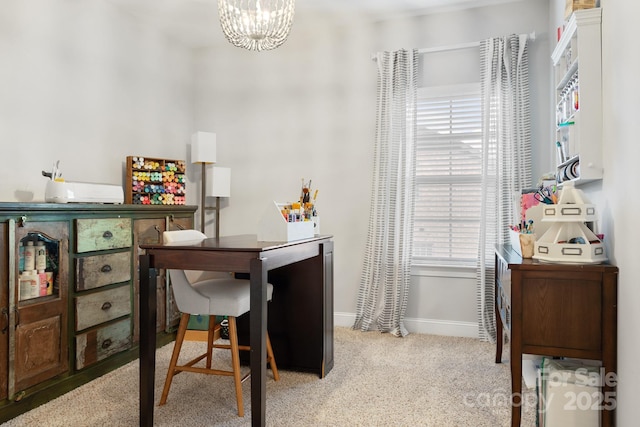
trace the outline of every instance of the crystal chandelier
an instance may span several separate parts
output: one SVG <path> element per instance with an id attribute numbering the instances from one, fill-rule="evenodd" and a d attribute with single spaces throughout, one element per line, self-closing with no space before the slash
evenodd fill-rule
<path id="1" fill-rule="evenodd" d="M 229 42 L 236 46 L 257 51 L 274 49 L 284 43 L 290 31 L 294 14 L 295 0 L 218 0 L 218 7 L 222 29 Z"/>

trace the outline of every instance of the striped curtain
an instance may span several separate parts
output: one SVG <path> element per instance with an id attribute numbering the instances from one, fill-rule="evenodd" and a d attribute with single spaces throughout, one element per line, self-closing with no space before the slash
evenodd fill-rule
<path id="1" fill-rule="evenodd" d="M 508 225 L 513 222 L 518 208 L 514 202 L 521 189 L 531 186 L 531 145 L 527 34 L 485 40 L 480 43 L 481 63 L 481 84 L 483 140 L 485 149 L 483 155 L 483 180 L 484 196 L 482 200 L 482 215 L 485 220 L 481 227 L 478 251 L 477 278 L 479 336 L 482 340 L 494 342 L 496 338 L 494 280 L 494 249 L 496 244 L 508 241 Z"/>
<path id="2" fill-rule="evenodd" d="M 377 112 L 371 204 L 363 270 L 361 276 L 356 317 L 353 328 L 365 331 L 373 329 L 403 337 L 408 334 L 403 322 L 405 314 L 410 283 L 415 180 L 416 113 L 418 52 L 414 49 L 378 53 L 376 57 L 378 75 L 377 98 Z"/>

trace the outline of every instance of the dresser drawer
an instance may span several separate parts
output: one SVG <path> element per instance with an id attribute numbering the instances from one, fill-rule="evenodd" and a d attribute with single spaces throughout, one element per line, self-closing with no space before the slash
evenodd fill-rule
<path id="1" fill-rule="evenodd" d="M 75 288 L 79 291 L 96 288 L 109 284 L 129 281 L 131 278 L 131 251 L 117 253 L 92 256 L 76 259 L 76 284 Z"/>
<path id="2" fill-rule="evenodd" d="M 93 251 L 131 247 L 132 243 L 132 233 L 131 229 L 132 223 L 130 218 L 109 218 L 105 219 L 76 219 L 76 252 L 81 253 Z"/>
<path id="3" fill-rule="evenodd" d="M 81 296 L 75 298 L 76 324 L 76 332 L 117 318 L 131 313 L 131 293 L 130 286 L 122 286 L 117 288 Z"/>
<path id="4" fill-rule="evenodd" d="M 511 312 L 510 301 L 505 295 L 505 290 L 502 286 L 498 286 L 498 294 L 496 297 L 496 302 L 502 321 L 503 325 L 507 330 L 511 330 Z"/>
<path id="5" fill-rule="evenodd" d="M 496 277 L 504 291 L 506 299 L 509 303 L 511 296 L 511 271 L 508 266 L 507 262 L 501 259 L 498 259 L 496 275 Z"/>
<path id="6" fill-rule="evenodd" d="M 96 329 L 77 336 L 76 337 L 76 369 L 83 369 L 114 354 L 131 348 L 132 343 L 130 319 L 126 318 L 113 324 Z"/>

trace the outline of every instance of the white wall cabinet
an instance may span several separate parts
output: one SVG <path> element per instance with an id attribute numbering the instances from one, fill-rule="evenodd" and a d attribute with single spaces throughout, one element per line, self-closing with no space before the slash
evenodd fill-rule
<path id="1" fill-rule="evenodd" d="M 577 184 L 602 179 L 603 173 L 602 106 L 601 37 L 601 8 L 594 8 L 575 11 L 568 20 L 563 33 L 552 55 L 554 74 L 556 109 L 556 144 L 558 153 L 557 176 L 559 182 L 573 181 Z"/>

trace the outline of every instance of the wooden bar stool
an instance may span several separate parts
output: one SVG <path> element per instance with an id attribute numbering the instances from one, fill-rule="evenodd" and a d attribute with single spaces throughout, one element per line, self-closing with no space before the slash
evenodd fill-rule
<path id="1" fill-rule="evenodd" d="M 249 311 L 250 303 L 250 281 L 232 278 L 212 278 L 191 282 L 184 270 L 169 269 L 169 273 L 177 306 L 182 314 L 172 355 L 159 405 L 166 403 L 173 377 L 180 372 L 189 372 L 213 375 L 234 376 L 237 403 L 239 416 L 244 417 L 242 389 L 242 383 L 251 373 L 241 378 L 239 350 L 249 350 L 250 346 L 239 346 L 235 318 Z M 205 353 L 182 365 L 177 364 L 180 352 L 191 315 L 209 315 L 207 349 Z M 176 230 L 163 233 L 164 244 L 186 244 L 199 242 L 207 237 L 197 230 Z M 231 370 L 212 369 L 212 348 L 222 348 L 231 350 L 232 364 Z M 229 326 L 229 344 L 214 344 L 215 316 L 228 316 Z M 270 340 L 267 332 L 266 342 L 267 346 L 267 361 L 271 368 L 275 381 L 280 379 Z M 267 299 L 272 300 L 273 286 L 268 284 Z M 206 357 L 205 367 L 194 366 Z"/>

